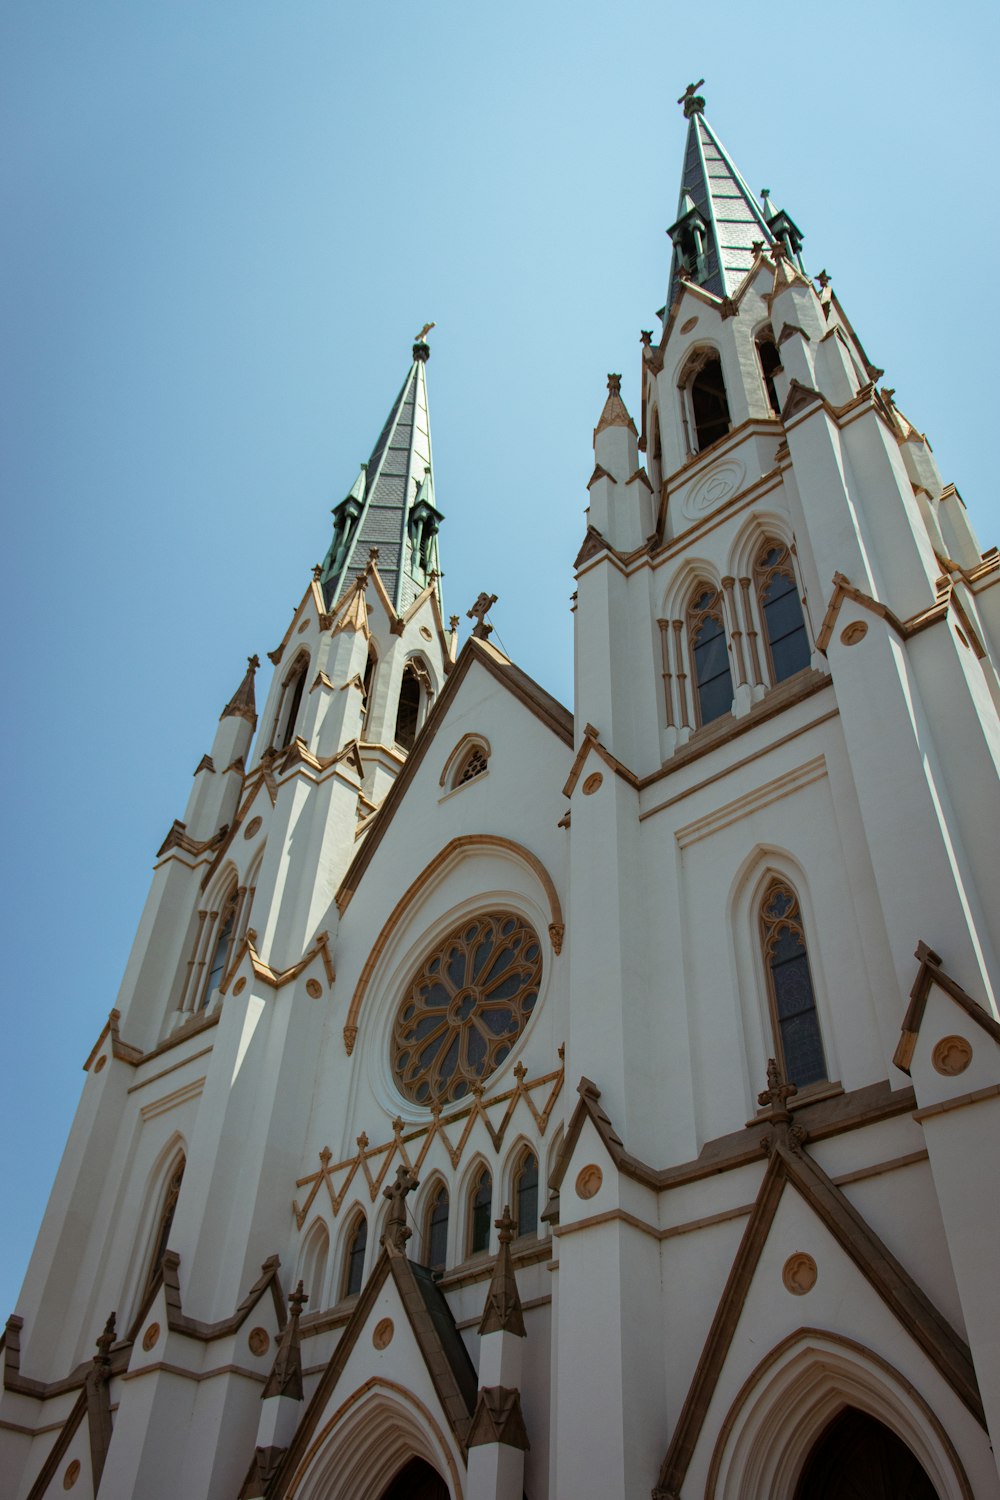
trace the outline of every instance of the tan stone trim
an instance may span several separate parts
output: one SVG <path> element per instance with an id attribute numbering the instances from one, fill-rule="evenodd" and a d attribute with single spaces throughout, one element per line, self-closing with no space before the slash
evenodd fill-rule
<path id="1" fill-rule="evenodd" d="M 910 1001 L 902 1023 L 900 1039 L 893 1057 L 893 1064 L 908 1074 L 932 984 L 935 983 L 957 1003 L 967 1015 L 995 1041 L 1000 1043 L 1000 1023 L 943 970 L 941 957 L 920 940 L 914 953 L 919 962 L 918 973 L 910 993 Z"/>
<path id="2" fill-rule="evenodd" d="M 663 1238 L 662 1232 L 655 1226 L 622 1209 L 613 1209 L 565 1224 L 561 1223 L 552 1227 L 553 1238 L 562 1238 L 587 1229 L 614 1222 L 620 1222 L 638 1230 L 658 1240 Z"/>
<path id="3" fill-rule="evenodd" d="M 674 774 L 683 767 L 702 757 L 787 709 L 832 686 L 831 679 L 824 674 L 807 671 L 774 688 L 746 715 L 725 724 L 723 733 L 709 739 L 715 725 L 709 725 L 676 751 L 660 770 L 638 780 L 640 791 Z M 715 773 L 690 788 L 638 813 L 640 821 L 652 816 L 766 755 L 839 715 L 839 708 L 835 707 L 806 724 L 740 759 L 726 764 Z M 787 684 L 796 684 L 791 691 L 785 692 Z"/>
<path id="4" fill-rule="evenodd" d="M 70 1446 L 88 1411 L 88 1402 L 86 1389 L 79 1394 L 63 1426 L 62 1431 L 45 1459 L 33 1485 L 28 1492 L 26 1500 L 43 1500 Z"/>
<path id="5" fill-rule="evenodd" d="M 930 1160 L 926 1149 L 921 1149 L 834 1177 L 832 1180 L 838 1188 L 878 1176 Z"/>
<path id="6" fill-rule="evenodd" d="M 60 1422 L 52 1423 L 34 1428 L 0 1418 L 0 1430 L 5 1430 L 28 1436 L 33 1438 L 47 1434 L 51 1432 L 61 1430 L 65 1423 Z M 474 1324 L 478 1320 L 472 1320 Z"/>
<path id="7" fill-rule="evenodd" d="M 315 582 L 311 581 L 299 603 L 293 610 L 291 619 L 284 635 L 276 648 L 267 652 L 268 657 L 275 666 L 280 664 L 286 647 L 296 629 L 304 608 L 311 599 L 316 611 L 317 620 L 324 615 L 324 610 L 322 596 Z"/>
<path id="8" fill-rule="evenodd" d="M 901 639 L 905 640 L 947 616 L 950 602 L 951 584 L 946 582 L 946 590 L 936 603 L 906 621 L 902 620 L 888 606 L 855 587 L 842 573 L 836 572 L 833 579 L 833 590 L 816 641 L 816 648 L 825 654 L 833 633 L 844 600 L 849 599 L 883 619 Z"/>
<path id="9" fill-rule="evenodd" d="M 458 761 L 475 746 L 483 747 L 488 761 L 492 754 L 490 742 L 484 734 L 476 732 L 468 732 L 463 735 L 447 758 L 439 779 L 439 786 L 444 787 L 455 769 Z"/>
<path id="10" fill-rule="evenodd" d="M 527 1312 L 531 1310 L 545 1306 L 550 1306 L 552 1302 L 552 1294 L 546 1294 L 521 1302 L 522 1312 Z M 456 1321 L 456 1328 L 461 1332 L 474 1328 L 478 1328 L 482 1316 L 478 1314 L 470 1318 Z M 546 1269 L 551 1270 L 557 1268 L 550 1264 Z"/>
<path id="11" fill-rule="evenodd" d="M 167 1095 L 150 1102 L 140 1107 L 140 1115 L 145 1122 L 202 1095 L 206 1080 L 204 1076 L 184 1085 Z"/>
<path id="12" fill-rule="evenodd" d="M 695 821 L 675 830 L 674 836 L 679 846 L 684 849 L 734 823 L 826 777 L 827 769 L 825 756 L 821 754 L 774 779 L 761 785 Z"/>
<path id="13" fill-rule="evenodd" d="M 247 928 L 240 948 L 234 961 L 219 987 L 223 995 L 227 992 L 244 956 L 248 955 L 255 977 L 270 988 L 279 989 L 291 982 L 310 965 L 317 956 L 322 959 L 328 988 L 332 988 L 335 981 L 335 971 L 329 951 L 329 933 L 325 931 L 317 934 L 312 945 L 296 963 L 283 970 L 275 970 L 260 957 L 256 949 L 257 934 L 253 928 Z"/>
<path id="14" fill-rule="evenodd" d="M 719 1429 L 709 1468 L 705 1492 L 706 1500 L 715 1500 L 719 1469 L 726 1442 L 736 1418 L 749 1396 L 758 1391 L 767 1372 L 787 1350 L 803 1340 L 812 1337 L 836 1344 L 859 1355 L 867 1362 L 887 1373 L 909 1396 L 921 1411 L 927 1424 L 934 1432 L 949 1458 L 961 1486 L 963 1500 L 976 1500 L 957 1453 L 945 1428 L 915 1386 L 898 1370 L 873 1350 L 844 1336 L 825 1329 L 802 1327 L 779 1342 L 758 1364 L 738 1392 Z"/>
<path id="15" fill-rule="evenodd" d="M 699 468 L 707 468 L 725 453 L 727 445 L 735 448 L 741 444 L 744 437 L 753 430 L 763 436 L 778 434 L 783 430 L 781 420 L 750 417 L 731 429 L 722 437 L 690 457 L 675 471 L 664 478 L 671 494 L 681 484 L 685 484 L 698 474 Z"/>
<path id="16" fill-rule="evenodd" d="M 565 928 L 562 910 L 554 882 L 540 859 L 524 846 L 499 835 L 479 834 L 460 836 L 452 840 L 440 851 L 411 883 L 393 909 L 378 935 L 361 971 L 348 1011 L 344 1028 L 345 1048 L 349 1056 L 352 1052 L 363 1002 L 374 971 L 390 938 L 401 922 L 409 906 L 426 888 L 428 883 L 442 866 L 459 853 L 473 853 L 501 850 L 512 855 L 532 872 L 541 885 L 549 904 L 550 914 L 549 934 L 555 953 L 560 953 Z M 352 891 L 346 889 L 346 878 L 336 900 L 342 916 Z M 391 790 L 382 806 L 386 806 L 392 795 Z M 344 906 L 340 905 L 341 893 L 345 893 Z"/>
<path id="17" fill-rule="evenodd" d="M 930 1118 L 994 1098 L 1000 1097 L 1000 1084 L 993 1084 L 967 1093 L 914 1111 L 913 1119 L 920 1123 Z"/>
<path id="18" fill-rule="evenodd" d="M 159 1080 L 173 1072 L 213 1052 L 213 1047 L 207 1047 L 191 1055 L 172 1064 L 168 1067 L 128 1087 L 127 1093 L 131 1094 L 138 1091 Z"/>
<path id="19" fill-rule="evenodd" d="M 266 1382 L 266 1376 L 257 1371 L 231 1363 L 220 1366 L 204 1371 L 194 1371 L 170 1362 L 160 1361 L 132 1370 L 124 1371 L 120 1377 L 124 1382 L 140 1379 L 151 1374 L 161 1372 L 171 1374 L 198 1383 L 225 1375 L 235 1374 L 262 1385 Z"/>
<path id="20" fill-rule="evenodd" d="M 584 736 L 576 755 L 567 780 L 563 788 L 563 795 L 570 799 L 582 773 L 585 765 L 591 753 L 595 754 L 614 774 L 622 779 L 633 789 L 638 788 L 638 778 L 601 743 L 599 731 L 587 723 L 584 732 Z"/>

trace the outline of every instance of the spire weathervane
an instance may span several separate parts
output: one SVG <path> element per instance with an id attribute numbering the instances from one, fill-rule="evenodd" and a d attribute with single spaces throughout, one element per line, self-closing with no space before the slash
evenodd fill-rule
<path id="1" fill-rule="evenodd" d="M 685 119 L 690 119 L 693 115 L 704 113 L 705 105 L 705 98 L 697 94 L 697 90 L 704 85 L 705 79 L 703 78 L 696 83 L 689 84 L 682 95 L 676 102 L 682 105 Z"/>

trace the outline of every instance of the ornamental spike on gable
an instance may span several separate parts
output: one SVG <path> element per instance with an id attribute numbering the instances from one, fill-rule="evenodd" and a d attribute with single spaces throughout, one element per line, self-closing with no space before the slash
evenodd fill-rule
<path id="1" fill-rule="evenodd" d="M 318 575 L 329 610 L 365 570 L 372 546 L 379 549 L 379 576 L 398 615 L 404 612 L 440 570 L 438 531 L 443 517 L 434 504 L 433 465 L 425 368 L 431 352 L 425 338 L 434 324 L 426 324 L 413 346 L 413 361 L 370 456 L 345 498 L 333 509 L 334 535 Z"/>
<path id="2" fill-rule="evenodd" d="M 668 313 L 684 281 L 690 281 L 721 298 L 733 296 L 753 264 L 755 241 L 770 246 L 783 241 L 792 255 L 798 257 L 803 237 L 786 213 L 775 211 L 766 194 L 761 206 L 704 115 L 705 99 L 695 92 L 702 84 L 691 84 L 679 100 L 689 123 L 676 220 L 668 231 L 674 247 L 664 318 Z"/>

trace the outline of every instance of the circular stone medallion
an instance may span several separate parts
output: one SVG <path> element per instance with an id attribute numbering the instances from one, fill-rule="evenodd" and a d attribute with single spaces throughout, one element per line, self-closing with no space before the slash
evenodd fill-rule
<path id="1" fill-rule="evenodd" d="M 859 644 L 866 636 L 868 632 L 868 624 L 863 621 L 852 621 L 842 631 L 840 637 L 841 642 L 846 646 L 853 646 Z"/>
<path id="2" fill-rule="evenodd" d="M 932 1052 L 932 1065 L 936 1071 L 945 1076 L 954 1076 L 966 1071 L 972 1059 L 973 1050 L 969 1042 L 963 1037 L 952 1035 L 941 1039 L 935 1046 Z"/>
<path id="3" fill-rule="evenodd" d="M 705 475 L 696 483 L 683 502 L 682 510 L 689 519 L 696 520 L 715 509 L 739 490 L 745 476 L 745 466 L 738 459 L 728 459 L 713 465 Z"/>
<path id="4" fill-rule="evenodd" d="M 307 982 L 305 987 L 307 993 L 310 997 L 315 999 L 320 997 L 322 993 L 322 987 L 319 981 L 314 978 L 310 978 Z"/>
<path id="5" fill-rule="evenodd" d="M 258 1357 L 266 1354 L 270 1347 L 270 1337 L 264 1328 L 257 1326 L 252 1329 L 248 1336 L 248 1346 L 251 1352 Z"/>
<path id="6" fill-rule="evenodd" d="M 594 794 L 600 787 L 603 783 L 603 778 L 602 774 L 598 772 L 594 772 L 585 779 L 582 789 L 583 795 L 589 796 Z"/>
<path id="7" fill-rule="evenodd" d="M 595 1164 L 588 1164 L 582 1168 L 577 1177 L 575 1185 L 577 1196 L 585 1201 L 596 1195 L 603 1183 L 603 1174 L 601 1168 Z"/>
<path id="8" fill-rule="evenodd" d="M 785 1287 L 792 1295 L 803 1295 L 812 1290 L 818 1278 L 818 1272 L 815 1260 L 808 1253 L 798 1252 L 789 1257 L 782 1270 L 782 1279 Z"/>
<path id="9" fill-rule="evenodd" d="M 386 1317 L 380 1320 L 373 1331 L 372 1340 L 373 1346 L 378 1350 L 384 1350 L 392 1340 L 394 1333 L 394 1324 L 391 1318 Z"/>
<path id="10" fill-rule="evenodd" d="M 233 988 L 234 997 L 240 995 L 246 987 L 246 977 L 240 977 L 236 982 Z"/>
<path id="11" fill-rule="evenodd" d="M 142 1343 L 143 1350 L 148 1352 L 155 1347 L 160 1335 L 160 1326 L 157 1322 L 153 1322 L 147 1328 L 143 1336 Z"/>
<path id="12" fill-rule="evenodd" d="M 75 1486 L 81 1471 L 81 1465 L 79 1459 L 74 1459 L 67 1467 L 64 1473 L 62 1482 L 64 1490 L 68 1490 Z"/>
<path id="13" fill-rule="evenodd" d="M 101 1072 L 107 1063 L 107 1056 L 103 1054 L 99 1056 L 94 1065 L 94 1072 L 97 1073 Z"/>
<path id="14" fill-rule="evenodd" d="M 262 825 L 262 818 L 259 816 L 254 816 L 247 825 L 244 834 L 244 838 L 248 840 L 252 839 L 259 831 Z"/>

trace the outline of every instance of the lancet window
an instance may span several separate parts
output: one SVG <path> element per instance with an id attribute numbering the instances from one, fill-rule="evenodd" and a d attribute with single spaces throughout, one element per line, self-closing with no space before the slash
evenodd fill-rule
<path id="1" fill-rule="evenodd" d="M 483 773 L 487 770 L 488 760 L 488 755 L 484 747 L 480 745 L 475 745 L 460 766 L 454 782 L 455 787 L 465 784 Z"/>
<path id="2" fill-rule="evenodd" d="M 531 1151 L 526 1149 L 519 1158 L 514 1174 L 513 1187 L 514 1212 L 517 1223 L 519 1236 L 532 1235 L 538 1231 L 538 1193 L 539 1185 L 537 1156 Z"/>
<path id="3" fill-rule="evenodd" d="M 487 1167 L 483 1167 L 475 1179 L 470 1192 L 469 1207 L 469 1255 L 486 1252 L 489 1248 L 492 1217 L 492 1177 Z"/>
<path id="4" fill-rule="evenodd" d="M 710 584 L 700 584 L 695 588 L 687 613 L 687 625 L 692 661 L 698 722 L 703 726 L 730 711 L 734 699 L 722 594 Z"/>
<path id="5" fill-rule="evenodd" d="M 368 1232 L 367 1220 L 362 1213 L 356 1220 L 347 1243 L 343 1276 L 343 1297 L 349 1297 L 359 1295 L 363 1284 Z"/>
<path id="6" fill-rule="evenodd" d="M 235 884 L 229 890 L 218 915 L 208 971 L 201 999 L 201 1008 L 206 1008 L 221 984 L 231 957 L 239 904 L 239 892 Z"/>
<path id="7" fill-rule="evenodd" d="M 186 1163 L 183 1154 L 174 1165 L 167 1182 L 154 1233 L 150 1259 L 143 1294 L 143 1299 L 147 1296 L 160 1269 L 164 1255 L 169 1246 L 169 1240 Z"/>
<path id="8" fill-rule="evenodd" d="M 450 1201 L 447 1187 L 442 1183 L 432 1198 L 427 1211 L 425 1235 L 425 1255 L 426 1263 L 432 1270 L 443 1271 L 446 1265 Z"/>
<path id="9" fill-rule="evenodd" d="M 323 1306 L 329 1249 L 329 1234 L 325 1224 L 320 1221 L 315 1224 L 309 1234 L 302 1260 L 301 1277 L 305 1291 L 309 1298 L 309 1304 L 313 1311 Z"/>
<path id="10" fill-rule="evenodd" d="M 754 570 L 754 578 L 773 683 L 779 682 L 810 665 L 810 648 L 799 593 L 789 549 L 782 542 L 767 541 L 758 554 Z"/>
<path id="11" fill-rule="evenodd" d="M 363 676 L 362 683 L 363 714 L 366 721 L 371 708 L 373 683 L 377 664 L 377 655 L 373 646 L 370 642 Z"/>
<path id="12" fill-rule="evenodd" d="M 760 907 L 760 929 L 777 1047 L 781 1057 L 786 1078 L 800 1088 L 828 1078 L 827 1070 L 799 903 L 796 893 L 785 880 L 778 878 L 769 883 Z"/>
<path id="13" fill-rule="evenodd" d="M 305 654 L 297 659 L 285 680 L 277 717 L 275 742 L 277 749 L 283 749 L 290 745 L 294 736 L 304 691 L 309 659 Z"/>
<path id="14" fill-rule="evenodd" d="M 690 407 L 690 414 L 693 425 L 693 450 L 699 453 L 730 432 L 731 421 L 721 361 L 717 353 L 709 352 L 698 359 L 695 365 L 691 367 L 684 383 Z"/>
<path id="15" fill-rule="evenodd" d="M 755 341 L 758 358 L 770 408 L 775 416 L 780 416 L 780 404 L 774 379 L 775 372 L 781 368 L 780 354 L 771 328 L 768 326 L 761 330 Z"/>
<path id="16" fill-rule="evenodd" d="M 414 744 L 419 724 L 422 695 L 421 683 L 417 665 L 411 661 L 405 665 L 398 703 L 395 730 L 395 742 L 398 747 L 405 750 L 411 749 Z"/>

